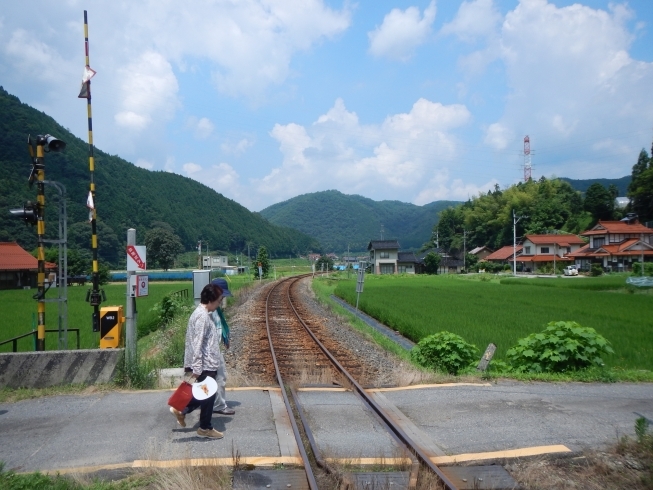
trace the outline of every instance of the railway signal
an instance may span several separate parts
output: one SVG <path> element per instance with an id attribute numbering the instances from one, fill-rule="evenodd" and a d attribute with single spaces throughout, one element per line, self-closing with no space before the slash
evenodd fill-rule
<path id="1" fill-rule="evenodd" d="M 38 206 L 34 202 L 28 201 L 24 204 L 23 208 L 11 209 L 9 211 L 12 215 L 23 220 L 26 224 L 31 225 L 36 225 L 38 220 Z"/>

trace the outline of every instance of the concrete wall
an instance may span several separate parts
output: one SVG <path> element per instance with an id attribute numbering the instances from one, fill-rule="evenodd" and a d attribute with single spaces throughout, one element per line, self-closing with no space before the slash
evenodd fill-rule
<path id="1" fill-rule="evenodd" d="M 17 388 L 21 387 L 34 388 L 43 388 L 57 385 L 70 384 L 96 384 L 110 382 L 115 375 L 117 366 L 124 349 L 93 349 L 89 350 L 47 351 L 43 352 L 5 353 L 0 354 L 0 388 Z"/>

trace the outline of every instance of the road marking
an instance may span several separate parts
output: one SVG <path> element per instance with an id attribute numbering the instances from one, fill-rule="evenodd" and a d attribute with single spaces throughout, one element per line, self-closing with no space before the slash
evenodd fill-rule
<path id="1" fill-rule="evenodd" d="M 187 466 L 233 466 L 234 462 L 233 457 L 227 458 L 196 458 L 176 460 L 136 460 L 133 464 L 133 468 L 171 468 Z M 301 457 L 291 457 L 287 456 L 277 457 L 256 457 L 239 457 L 239 464 L 244 464 L 258 466 L 272 466 L 276 464 L 286 464 L 304 466 Z"/>
<path id="2" fill-rule="evenodd" d="M 481 460 L 503 458 L 514 458 L 539 455 L 555 453 L 573 452 L 564 445 L 552 445 L 550 446 L 537 446 L 518 449 L 478 453 L 471 453 L 447 456 L 439 456 L 430 458 L 434 464 L 441 464 L 454 463 L 477 460 Z"/>
<path id="3" fill-rule="evenodd" d="M 402 387 L 380 388 L 368 389 L 365 391 L 372 392 L 387 392 L 409 390 L 422 389 L 439 388 L 450 387 L 465 386 L 486 387 L 490 387 L 493 385 L 489 383 L 444 383 L 440 384 L 431 384 L 413 385 Z"/>
<path id="4" fill-rule="evenodd" d="M 90 466 L 55 469 L 51 470 L 39 470 L 44 474 L 83 474 L 116 469 L 143 468 L 174 468 L 188 466 L 233 466 L 234 462 L 233 457 L 227 458 L 199 458 L 175 460 L 138 460 L 128 463 L 122 463 Z M 273 466 L 279 464 L 296 465 L 303 466 L 302 458 L 294 457 L 239 457 L 239 464 L 259 466 Z"/>

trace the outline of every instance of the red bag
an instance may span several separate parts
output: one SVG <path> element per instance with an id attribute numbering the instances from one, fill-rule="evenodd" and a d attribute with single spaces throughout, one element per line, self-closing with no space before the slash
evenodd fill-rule
<path id="1" fill-rule="evenodd" d="M 193 398 L 192 391 L 192 386 L 188 383 L 183 380 L 176 390 L 170 397 L 167 404 L 179 411 L 183 410 Z"/>

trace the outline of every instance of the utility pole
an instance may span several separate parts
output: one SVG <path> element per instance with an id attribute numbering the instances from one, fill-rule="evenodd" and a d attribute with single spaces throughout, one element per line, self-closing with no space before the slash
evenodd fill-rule
<path id="1" fill-rule="evenodd" d="M 466 270 L 466 236 L 467 232 L 464 228 L 463 231 L 464 244 L 463 263 L 463 270 L 467 271 Z"/>
<path id="2" fill-rule="evenodd" d="M 202 240 L 199 240 L 198 243 L 198 264 L 197 268 L 198 270 L 202 269 L 202 261 L 201 257 L 202 251 Z"/>
<path id="3" fill-rule="evenodd" d="M 516 217 L 514 209 L 513 210 L 513 275 L 516 276 L 516 224 L 523 218 L 525 218 L 525 216 Z"/>
<path id="4" fill-rule="evenodd" d="M 640 262 L 641 264 L 641 275 L 643 278 L 644 274 L 644 245 L 643 247 L 644 240 L 644 234 L 642 233 L 640 234 L 640 238 L 641 246 L 640 244 L 641 250 Z"/>

